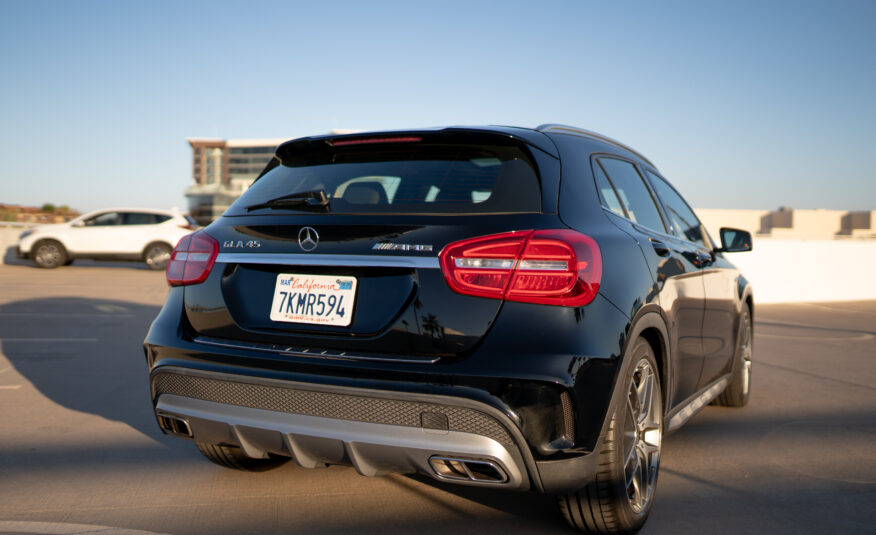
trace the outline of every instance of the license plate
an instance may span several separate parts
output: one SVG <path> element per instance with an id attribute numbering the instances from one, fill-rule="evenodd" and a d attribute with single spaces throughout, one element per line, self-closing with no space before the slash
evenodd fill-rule
<path id="1" fill-rule="evenodd" d="M 278 274 L 270 314 L 270 320 L 280 322 L 317 324 L 324 325 L 349 326 L 351 322 L 356 293 L 357 281 L 356 277 L 321 275 L 293 274 Z"/>

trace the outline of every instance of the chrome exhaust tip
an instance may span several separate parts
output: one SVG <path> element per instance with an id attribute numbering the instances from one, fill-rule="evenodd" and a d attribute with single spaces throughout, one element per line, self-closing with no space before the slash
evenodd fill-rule
<path id="1" fill-rule="evenodd" d="M 193 434 L 191 428 L 186 420 L 177 416 L 160 413 L 156 413 L 159 426 L 165 433 L 188 438 L 193 438 Z"/>
<path id="2" fill-rule="evenodd" d="M 509 482 L 509 477 L 498 463 L 488 460 L 455 458 L 439 456 L 432 456 L 428 460 L 437 478 L 445 480 L 495 484 L 503 484 Z"/>

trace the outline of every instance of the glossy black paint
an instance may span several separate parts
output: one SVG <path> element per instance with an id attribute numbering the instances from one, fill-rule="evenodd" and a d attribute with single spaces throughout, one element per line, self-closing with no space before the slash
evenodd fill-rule
<path id="1" fill-rule="evenodd" d="M 595 470 L 593 460 L 613 402 L 618 400 L 617 378 L 625 365 L 623 358 L 629 341 L 643 335 L 655 346 L 669 415 L 677 411 L 703 387 L 729 371 L 742 306 L 752 306 L 749 284 L 721 253 L 636 224 L 601 207 L 591 168 L 598 154 L 619 157 L 656 172 L 652 166 L 632 151 L 583 134 L 492 127 L 477 129 L 508 136 L 528 144 L 539 167 L 542 195 L 542 214 L 385 215 L 343 215 L 278 211 L 274 213 L 220 218 L 205 230 L 220 242 L 220 252 L 241 252 L 223 244 L 258 239 L 258 254 L 302 253 L 297 240 L 302 226 L 318 228 L 321 240 L 314 254 L 380 255 L 371 248 L 380 241 L 433 245 L 433 252 L 390 253 L 431 259 L 451 241 L 513 230 L 571 228 L 595 238 L 602 253 L 603 273 L 598 297 L 587 306 L 575 308 L 508 302 L 456 294 L 447 286 L 439 269 L 396 267 L 324 267 L 257 264 L 217 264 L 204 284 L 171 288 L 166 304 L 148 332 L 144 347 L 150 371 L 166 366 L 338 386 L 353 386 L 397 392 L 440 394 L 476 399 L 500 410 L 518 426 L 540 471 L 535 487 L 557 492 L 583 486 Z M 361 283 L 353 323 L 348 327 L 279 324 L 266 318 L 277 273 L 342 274 L 356 276 Z M 301 346 L 321 350 L 337 349 L 384 357 L 385 361 L 351 361 L 209 346 L 194 341 L 201 335 L 227 340 Z M 574 436 L 566 437 L 559 407 L 562 394 L 569 394 L 574 410 Z M 392 361 L 412 355 L 438 358 L 433 364 Z M 572 465 L 589 467 L 583 472 L 569 472 Z"/>
<path id="2" fill-rule="evenodd" d="M 644 227 L 601 207 L 593 176 L 593 166 L 601 155 L 626 160 L 643 170 L 659 174 L 655 168 L 632 152 L 617 149 L 606 143 L 567 133 L 549 133 L 560 149 L 563 172 L 560 215 L 571 227 L 586 233 L 592 228 L 615 227 L 632 240 L 621 240 L 622 247 L 602 254 L 618 260 L 614 279 L 606 280 L 602 292 L 633 318 L 651 310 L 660 315 L 668 333 L 662 365 L 664 372 L 664 397 L 668 400 L 669 412 L 676 410 L 703 388 L 728 371 L 742 306 L 751 306 L 751 290 L 734 266 L 725 260 L 722 254 L 670 234 L 666 229 L 655 230 Z M 634 262 L 629 241 L 636 243 L 645 263 Z M 656 192 L 650 188 L 663 218 L 669 220 Z M 591 203 L 582 210 L 582 199 L 588 199 Z M 606 286 L 615 280 L 618 286 Z M 611 243 L 602 238 L 598 243 Z M 744 281 L 740 290 L 739 280 Z"/>

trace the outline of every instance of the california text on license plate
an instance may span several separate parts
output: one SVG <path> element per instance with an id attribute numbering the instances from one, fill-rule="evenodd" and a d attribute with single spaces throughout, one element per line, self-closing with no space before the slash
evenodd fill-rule
<path id="1" fill-rule="evenodd" d="M 278 274 L 270 314 L 270 320 L 283 322 L 346 326 L 350 325 L 356 293 L 357 278 L 347 276 L 295 274 Z"/>

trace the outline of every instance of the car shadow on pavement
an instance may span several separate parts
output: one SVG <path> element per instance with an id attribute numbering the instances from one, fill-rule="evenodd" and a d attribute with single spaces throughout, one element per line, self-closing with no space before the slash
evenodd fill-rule
<path id="1" fill-rule="evenodd" d="M 2 261 L 2 263 L 6 265 L 25 265 L 29 264 L 34 265 L 30 260 L 18 258 L 15 246 L 11 246 L 6 248 Z"/>
<path id="2" fill-rule="evenodd" d="M 423 497 L 428 497 L 429 493 L 423 492 L 422 486 L 428 486 L 454 496 L 488 507 L 506 514 L 528 519 L 538 519 L 545 529 L 549 529 L 565 531 L 569 529 L 559 512 L 556 496 L 523 491 L 516 491 L 498 488 L 467 486 L 441 482 L 422 475 L 417 474 L 394 479 L 393 483 L 404 487 L 406 491 L 419 494 Z"/>
<path id="3" fill-rule="evenodd" d="M 0 305 L 0 342 L 3 354 L 15 370 L 23 376 L 46 398 L 66 408 L 124 423 L 143 434 L 156 439 L 162 436 L 152 414 L 148 384 L 148 377 L 142 344 L 150 324 L 161 307 L 120 301 L 60 297 L 12 302 Z"/>

